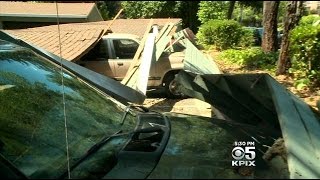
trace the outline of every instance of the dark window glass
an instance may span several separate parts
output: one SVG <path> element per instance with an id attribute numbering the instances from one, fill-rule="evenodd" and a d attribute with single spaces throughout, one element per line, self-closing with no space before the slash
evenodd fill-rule
<path id="1" fill-rule="evenodd" d="M 116 57 L 120 59 L 133 59 L 136 52 L 139 46 L 140 45 L 136 42 L 132 40 L 128 39 L 116 39 L 118 40 L 113 40 L 113 43 L 115 51 Z"/>
<path id="2" fill-rule="evenodd" d="M 0 150 L 0 154 L 20 169 L 23 173 L 32 178 L 58 178 L 67 168 L 66 145 L 65 120 L 63 102 L 63 89 L 61 83 L 61 77 L 60 68 L 52 64 L 45 59 L 36 55 L 27 49 L 9 51 L 1 49 L 4 45 L 0 45 Z M 135 119 L 134 114 L 129 115 L 123 126 L 119 126 L 124 110 L 124 106 L 115 100 L 108 96 L 104 95 L 91 87 L 87 84 L 68 72 L 64 71 L 64 84 L 68 140 L 69 146 L 70 166 L 91 147 L 105 136 L 113 134 L 120 129 L 127 130 L 133 130 L 135 125 Z M 86 166 L 79 166 L 72 175 L 76 178 L 91 177 L 98 177 L 107 171 L 116 150 L 125 143 L 126 137 L 111 142 L 98 152 L 92 156 L 91 161 L 88 161 Z M 98 172 L 92 175 L 92 171 Z"/>
<path id="3" fill-rule="evenodd" d="M 108 59 L 109 58 L 108 47 L 107 41 L 104 41 L 102 40 L 98 42 L 97 45 L 81 58 L 82 61 L 104 61 Z"/>

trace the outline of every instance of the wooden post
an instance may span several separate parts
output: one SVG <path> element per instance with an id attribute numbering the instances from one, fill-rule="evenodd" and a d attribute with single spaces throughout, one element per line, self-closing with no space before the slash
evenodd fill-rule
<path id="1" fill-rule="evenodd" d="M 103 34 L 104 36 L 107 31 L 118 17 L 121 13 L 123 10 L 124 9 L 120 9 L 116 16 L 114 17 L 112 21 L 108 24 L 106 30 L 105 28 L 102 34 Z"/>
<path id="2" fill-rule="evenodd" d="M 122 84 L 126 85 L 131 78 L 134 73 L 137 69 L 137 68 L 140 64 L 140 63 L 139 59 L 142 51 L 143 51 L 146 40 L 148 36 L 148 35 L 153 23 L 153 19 L 150 20 L 144 35 L 142 40 L 137 50 L 130 66 L 124 78 L 121 82 Z"/>

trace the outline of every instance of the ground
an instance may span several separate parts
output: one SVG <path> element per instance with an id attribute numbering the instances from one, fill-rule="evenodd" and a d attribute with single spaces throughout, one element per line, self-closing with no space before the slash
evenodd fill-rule
<path id="1" fill-rule="evenodd" d="M 207 117 L 211 117 L 211 106 L 207 103 L 194 98 L 178 99 L 170 99 L 155 97 L 153 95 L 145 100 L 143 105 L 151 109 L 151 110 L 155 110 L 161 112 L 172 112 L 203 116 Z M 292 92 L 302 99 L 308 104 L 314 108 L 318 110 L 316 104 L 319 99 L 320 102 L 320 88 L 312 90 L 306 88 L 302 90 L 298 91 L 297 89 L 293 87 L 293 80 L 290 76 L 286 75 L 275 76 L 271 74 L 276 80 L 285 86 Z M 219 52 L 215 51 L 209 51 L 205 53 L 209 53 L 218 65 L 221 70 L 225 73 L 268 73 L 267 71 L 255 70 L 249 70 L 233 64 L 229 64 L 222 61 L 218 59 Z"/>

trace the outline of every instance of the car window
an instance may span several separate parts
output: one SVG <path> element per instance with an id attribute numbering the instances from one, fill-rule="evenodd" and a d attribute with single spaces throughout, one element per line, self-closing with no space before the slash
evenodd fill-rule
<path id="1" fill-rule="evenodd" d="M 80 59 L 83 61 L 104 61 L 108 59 L 109 58 L 108 45 L 106 40 L 100 40 L 94 48 L 92 49 L 85 55 Z"/>
<path id="2" fill-rule="evenodd" d="M 113 42 L 114 47 L 115 51 L 116 57 L 120 59 L 133 59 L 136 52 L 139 46 L 139 44 L 133 40 L 129 39 L 114 39 Z"/>
<path id="3" fill-rule="evenodd" d="M 67 168 L 66 145 L 66 134 L 69 146 L 70 166 L 89 149 L 93 145 L 99 141 L 105 136 L 110 135 L 114 133 L 121 128 L 127 130 L 133 130 L 135 125 L 135 116 L 128 114 L 126 122 L 122 127 L 120 125 L 124 109 L 123 105 L 112 98 L 104 95 L 93 88 L 70 73 L 64 70 L 65 113 L 64 117 L 63 94 L 63 89 L 61 85 L 62 77 L 61 79 L 60 67 L 56 66 L 39 56 L 26 49 L 7 51 L 0 50 L 0 154 L 8 160 L 26 175 L 32 178 L 55 178 L 60 176 Z M 108 161 L 119 144 L 113 148 L 108 145 L 107 152 L 99 155 L 100 165 L 108 167 Z M 65 117 L 67 121 L 65 125 Z M 85 171 L 89 169 L 81 170 Z"/>

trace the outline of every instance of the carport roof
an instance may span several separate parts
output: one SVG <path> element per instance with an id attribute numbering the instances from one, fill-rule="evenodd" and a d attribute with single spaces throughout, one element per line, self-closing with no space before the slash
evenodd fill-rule
<path id="1" fill-rule="evenodd" d="M 85 54 L 92 48 L 95 43 L 99 41 L 107 27 L 110 21 L 101 21 L 97 22 L 77 23 L 60 24 L 61 52 L 62 57 L 67 60 L 72 61 L 76 61 Z M 52 25 L 46 26 L 33 28 L 14 30 L 4 30 L 4 32 L 11 34 L 17 38 L 33 44 L 50 52 L 56 55 L 60 56 L 59 44 L 59 40 L 58 25 Z M 110 29 L 115 33 L 125 33 L 139 35 L 137 36 L 142 37 L 148 24 L 151 19 L 116 19 Z M 154 19 L 154 24 L 160 25 L 160 27 L 170 22 L 173 23 L 177 23 L 181 21 L 181 19 L 176 18 L 172 19 Z"/>

